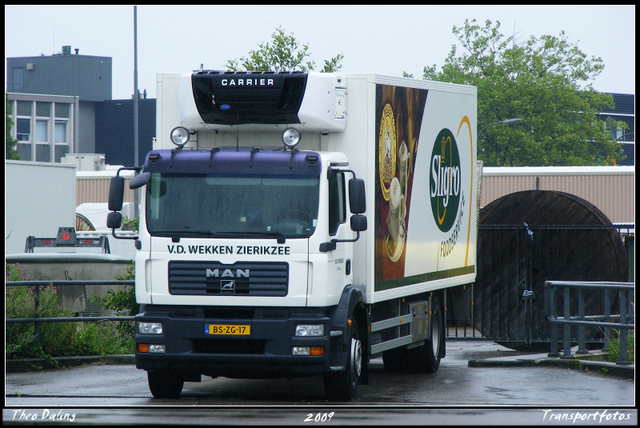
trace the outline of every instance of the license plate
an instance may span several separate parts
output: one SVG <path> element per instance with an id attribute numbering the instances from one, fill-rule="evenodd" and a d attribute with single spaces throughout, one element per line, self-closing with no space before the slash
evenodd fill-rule
<path id="1" fill-rule="evenodd" d="M 212 325 L 205 324 L 205 335 L 250 335 L 250 325 L 238 325 L 210 324 Z"/>

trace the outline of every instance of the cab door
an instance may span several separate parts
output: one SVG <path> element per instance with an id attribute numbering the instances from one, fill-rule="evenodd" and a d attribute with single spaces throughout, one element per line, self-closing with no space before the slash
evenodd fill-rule
<path id="1" fill-rule="evenodd" d="M 346 188 L 345 172 L 336 172 L 328 178 L 329 220 L 329 234 L 331 239 L 337 239 L 335 250 L 327 252 L 329 260 L 328 269 L 328 278 L 331 284 L 335 284 L 340 290 L 349 283 L 351 275 L 350 268 L 352 253 L 352 242 L 339 242 L 353 237 L 347 219 Z"/>

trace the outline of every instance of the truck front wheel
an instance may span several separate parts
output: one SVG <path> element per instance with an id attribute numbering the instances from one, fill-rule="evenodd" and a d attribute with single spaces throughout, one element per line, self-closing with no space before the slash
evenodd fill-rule
<path id="1" fill-rule="evenodd" d="M 359 382 L 362 371 L 364 356 L 357 323 L 355 319 L 352 319 L 352 324 L 349 328 L 350 343 L 345 370 L 340 372 L 325 374 L 324 381 L 325 391 L 328 399 L 332 401 L 349 401 L 356 396 Z"/>
<path id="2" fill-rule="evenodd" d="M 154 398 L 177 398 L 181 393 L 185 381 L 178 374 L 165 371 L 148 371 L 148 380 L 149 388 Z"/>

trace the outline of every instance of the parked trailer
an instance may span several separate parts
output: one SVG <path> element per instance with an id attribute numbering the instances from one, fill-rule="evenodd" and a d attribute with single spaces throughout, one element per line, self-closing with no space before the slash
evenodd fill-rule
<path id="1" fill-rule="evenodd" d="M 136 328 L 136 366 L 147 371 L 153 397 L 178 397 L 185 381 L 200 381 L 201 375 L 252 378 L 324 375 L 327 398 L 346 402 L 356 396 L 358 384 L 367 382 L 369 359 L 381 355 L 388 369 L 408 368 L 422 372 L 435 372 L 445 354 L 445 289 L 474 282 L 476 275 L 477 181 L 476 160 L 476 91 L 474 87 L 367 74 L 274 73 L 237 73 L 202 71 L 189 74 L 158 74 L 157 140 L 140 171 L 130 182 L 130 188 L 145 188 L 141 201 L 140 234 L 136 241 L 136 299 L 142 305 Z M 123 179 L 113 178 L 108 225 L 119 228 Z"/>

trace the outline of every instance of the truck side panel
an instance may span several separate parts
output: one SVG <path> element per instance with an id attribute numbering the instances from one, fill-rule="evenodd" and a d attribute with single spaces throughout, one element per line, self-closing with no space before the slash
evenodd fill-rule
<path id="1" fill-rule="evenodd" d="M 348 123 L 344 133 L 332 134 L 326 149 L 346 153 L 352 167 L 367 183 L 367 214 L 370 226 L 366 239 L 354 244 L 354 282 L 366 290 L 367 304 L 473 282 L 475 278 L 476 212 L 476 123 L 477 109 L 475 88 L 432 82 L 368 75 L 347 75 Z"/>
<path id="2" fill-rule="evenodd" d="M 476 114 L 475 97 L 438 90 L 406 89 L 379 85 L 376 101 L 380 133 L 376 147 L 378 172 L 375 201 L 376 264 L 374 299 L 404 295 L 473 282 L 475 275 L 476 206 L 475 189 L 475 173 L 476 157 L 474 144 Z M 389 128 L 395 126 L 395 135 Z"/>

